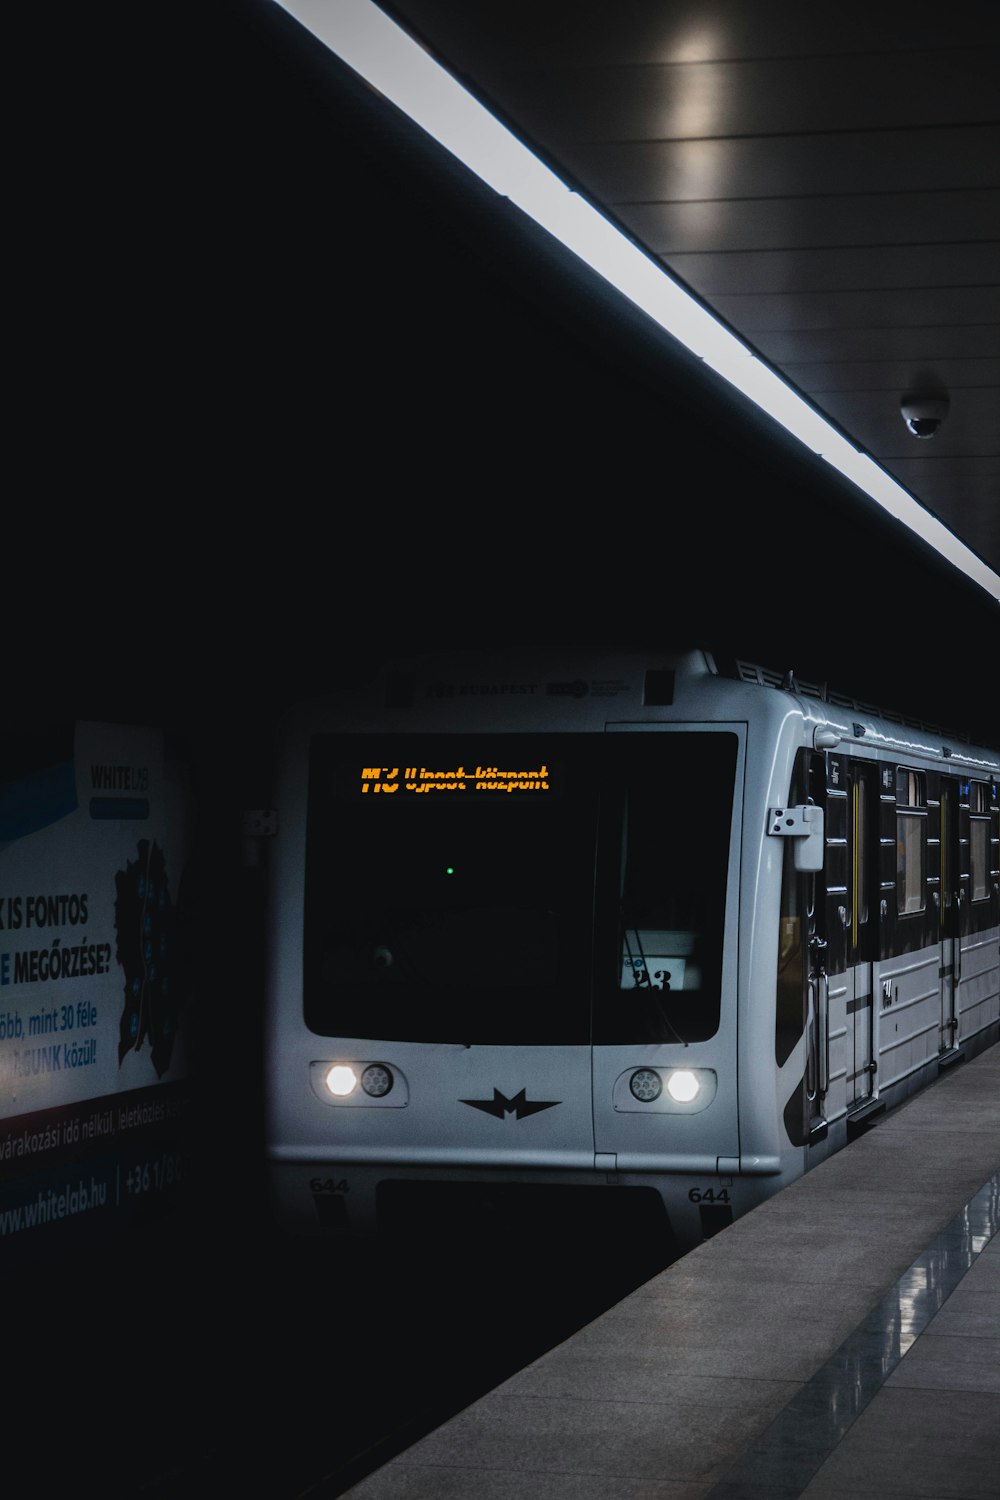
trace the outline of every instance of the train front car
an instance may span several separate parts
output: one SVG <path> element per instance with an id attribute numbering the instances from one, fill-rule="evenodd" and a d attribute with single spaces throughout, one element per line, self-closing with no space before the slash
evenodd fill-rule
<path id="1" fill-rule="evenodd" d="M 841 922 L 842 815 L 828 783 L 836 768 L 827 706 L 719 674 L 710 656 L 693 654 L 509 661 L 471 655 L 399 666 L 360 692 L 304 708 L 291 718 L 281 747 L 277 831 L 271 858 L 267 1038 L 267 1151 L 278 1221 L 292 1231 L 358 1232 L 467 1218 L 487 1200 L 513 1212 L 526 1202 L 595 1203 L 654 1205 L 666 1246 L 683 1253 L 781 1187 L 841 1142 L 842 1011 L 863 1014 L 864 984 L 877 999 L 884 972 L 871 960 L 868 981 L 828 932 L 832 912 Z M 981 1017 L 996 1032 L 996 965 Z M 984 862 L 996 867 L 995 811 Z M 851 996 L 826 957 L 851 972 Z"/>

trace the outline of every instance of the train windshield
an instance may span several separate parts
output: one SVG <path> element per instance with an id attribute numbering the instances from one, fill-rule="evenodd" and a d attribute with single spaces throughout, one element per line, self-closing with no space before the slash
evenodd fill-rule
<path id="1" fill-rule="evenodd" d="M 731 833 L 736 740 L 732 733 L 690 732 L 656 734 L 406 737 L 317 736 L 311 748 L 304 926 L 305 1021 L 317 1034 L 385 1040 L 528 1045 L 706 1038 L 718 1028 L 726 883 Z"/>

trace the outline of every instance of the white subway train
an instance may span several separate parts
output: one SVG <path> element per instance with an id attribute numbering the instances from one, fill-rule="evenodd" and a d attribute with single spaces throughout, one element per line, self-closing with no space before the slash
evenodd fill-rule
<path id="1" fill-rule="evenodd" d="M 496 1215 L 535 1203 L 648 1203 L 681 1254 L 793 1181 L 952 1066 L 1000 1038 L 1000 752 L 741 661 L 722 668 L 706 651 L 533 654 L 462 654 L 401 662 L 362 687 L 294 710 L 282 730 L 268 877 L 265 1116 L 267 1169 L 277 1224 L 295 1233 L 401 1233 L 432 1218 L 460 1224 L 488 1202 Z"/>

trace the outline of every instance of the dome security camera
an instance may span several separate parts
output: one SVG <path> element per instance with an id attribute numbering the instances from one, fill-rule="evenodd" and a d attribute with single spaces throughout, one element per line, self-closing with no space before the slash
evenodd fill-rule
<path id="1" fill-rule="evenodd" d="M 921 397 L 905 396 L 901 403 L 901 413 L 908 429 L 912 435 L 924 439 L 930 438 L 938 431 L 948 412 L 949 402 L 947 396 L 925 396 Z"/>

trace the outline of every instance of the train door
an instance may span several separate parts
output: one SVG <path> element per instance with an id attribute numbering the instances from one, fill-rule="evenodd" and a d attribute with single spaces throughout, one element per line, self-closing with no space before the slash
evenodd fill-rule
<path id="1" fill-rule="evenodd" d="M 595 1166 L 611 1171 L 698 1172 L 714 1180 L 720 1159 L 739 1157 L 735 1068 L 739 858 L 745 730 L 744 725 L 632 725 L 610 726 L 606 741 L 606 794 L 602 811 L 595 938 L 593 1082 Z"/>
<path id="2" fill-rule="evenodd" d="M 807 1004 L 810 1041 L 809 1097 L 813 1099 L 817 1113 L 809 1128 L 857 1112 L 869 1104 L 875 1091 L 875 1015 L 873 1002 L 876 986 L 877 903 L 872 893 L 877 883 L 877 815 L 880 792 L 876 767 L 862 759 L 830 754 L 827 758 L 824 790 L 826 813 L 825 861 L 816 896 L 815 930 L 810 933 L 810 972 Z"/>
<path id="3" fill-rule="evenodd" d="M 827 1098 L 830 1085 L 830 1001 L 829 964 L 838 975 L 843 971 L 843 924 L 836 907 L 846 907 L 846 796 L 842 788 L 846 773 L 842 758 L 801 750 L 796 760 L 788 793 L 789 805 L 806 804 L 824 806 L 826 859 L 822 872 L 797 867 L 791 839 L 785 841 L 781 889 L 776 997 L 775 1061 L 792 1089 L 783 1100 L 783 1116 L 789 1139 L 798 1145 L 820 1143 L 828 1137 Z M 834 950 L 830 955 L 827 933 L 831 934 Z"/>
<path id="4" fill-rule="evenodd" d="M 870 763 L 852 759 L 848 763 L 847 875 L 848 903 L 845 926 L 846 946 L 846 973 L 848 989 L 846 1010 L 848 1043 L 846 1103 L 849 1111 L 865 1105 L 875 1093 L 875 1009 L 874 1004 L 877 925 L 873 893 L 877 885 L 877 814 L 879 791 L 877 771 Z"/>
<path id="5" fill-rule="evenodd" d="M 961 944 L 959 919 L 960 907 L 958 886 L 959 850 L 959 817 L 958 784 L 953 780 L 942 777 L 940 785 L 939 835 L 940 843 L 940 875 L 938 891 L 938 924 L 940 947 L 941 1001 L 941 1025 L 940 1052 L 947 1053 L 954 1049 L 957 1042 L 957 993 L 960 980 Z"/>

